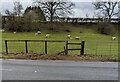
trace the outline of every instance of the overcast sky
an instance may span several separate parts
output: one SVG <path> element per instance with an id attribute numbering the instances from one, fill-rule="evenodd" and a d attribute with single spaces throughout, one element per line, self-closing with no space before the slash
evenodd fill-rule
<path id="1" fill-rule="evenodd" d="M 87 13 L 89 16 L 89 17 L 93 17 L 95 12 L 94 5 L 93 7 L 92 2 L 96 1 L 94 0 L 70 0 L 75 3 L 75 6 L 73 10 L 73 14 L 72 17 L 85 17 Z M 6 9 L 8 9 L 12 11 L 13 9 L 13 2 L 16 1 L 20 1 L 24 8 L 24 9 L 28 6 L 32 6 L 32 0 L 0 0 L 0 13 L 1 11 L 3 15 Z"/>

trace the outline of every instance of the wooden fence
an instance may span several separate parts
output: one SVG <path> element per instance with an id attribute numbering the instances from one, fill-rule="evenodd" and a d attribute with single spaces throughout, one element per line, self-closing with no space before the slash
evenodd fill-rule
<path id="1" fill-rule="evenodd" d="M 68 52 L 68 51 L 73 50 L 80 50 L 80 55 L 84 55 L 84 49 L 85 41 L 83 41 L 80 43 L 69 43 L 67 40 L 66 45 L 66 52 L 65 53 L 67 56 Z M 69 45 L 80 45 L 80 48 L 70 49 L 69 50 Z"/>
<path id="2" fill-rule="evenodd" d="M 26 53 L 30 52 L 28 50 L 28 42 L 44 42 L 45 50 L 45 54 L 48 54 L 48 42 L 65 42 L 66 43 L 66 47 L 64 47 L 64 51 L 61 51 L 67 55 L 68 53 L 68 51 L 73 50 L 80 50 L 80 54 L 83 55 L 84 55 L 84 49 L 85 41 L 83 41 L 80 43 L 70 43 L 67 41 L 53 40 L 5 40 L 5 42 L 6 54 L 10 53 L 8 51 L 8 42 L 24 42 L 25 43 L 25 47 Z M 80 45 L 80 48 L 76 49 L 69 49 L 68 46 L 70 45 Z M 61 52 L 60 51 L 60 53 L 61 53 Z"/>

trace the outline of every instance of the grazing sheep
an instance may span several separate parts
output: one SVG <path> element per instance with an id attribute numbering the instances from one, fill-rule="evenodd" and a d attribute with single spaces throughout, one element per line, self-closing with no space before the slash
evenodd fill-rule
<path id="1" fill-rule="evenodd" d="M 3 32 L 6 30 L 2 29 L 2 33 Z"/>
<path id="2" fill-rule="evenodd" d="M 46 38 L 49 38 L 50 36 L 50 34 L 46 34 Z"/>
<path id="3" fill-rule="evenodd" d="M 67 38 L 70 38 L 72 36 L 69 34 L 68 33 Z"/>
<path id="4" fill-rule="evenodd" d="M 39 35 L 37 34 L 39 33 L 35 33 L 35 36 Z"/>
<path id="5" fill-rule="evenodd" d="M 115 40 L 116 38 L 117 37 L 112 37 L 112 40 Z"/>
<path id="6" fill-rule="evenodd" d="M 38 34 L 41 34 L 41 31 L 37 31 Z"/>
<path id="7" fill-rule="evenodd" d="M 16 32 L 12 32 L 15 34 L 16 34 Z"/>
<path id="8" fill-rule="evenodd" d="M 77 36 L 77 37 L 74 38 L 77 40 L 79 40 L 81 38 Z"/>
<path id="9" fill-rule="evenodd" d="M 3 32 L 6 30 L 2 29 L 0 31 Z"/>

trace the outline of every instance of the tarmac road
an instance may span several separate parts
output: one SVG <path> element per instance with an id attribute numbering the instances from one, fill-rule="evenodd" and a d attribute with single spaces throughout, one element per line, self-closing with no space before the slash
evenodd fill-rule
<path id="1" fill-rule="evenodd" d="M 2 69 L 0 69 L 1 72 L 2 70 L 2 80 L 118 80 L 118 63 L 116 62 L 87 62 L 65 61 L 60 60 L 56 61 L 48 60 L 2 60 Z"/>

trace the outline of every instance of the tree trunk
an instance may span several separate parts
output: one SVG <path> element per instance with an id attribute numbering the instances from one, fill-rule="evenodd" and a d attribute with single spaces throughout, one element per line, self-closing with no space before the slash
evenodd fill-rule
<path id="1" fill-rule="evenodd" d="M 109 14 L 108 22 L 111 22 L 111 16 Z"/>
<path id="2" fill-rule="evenodd" d="M 51 12 L 50 21 L 51 22 L 53 22 L 53 14 Z"/>

